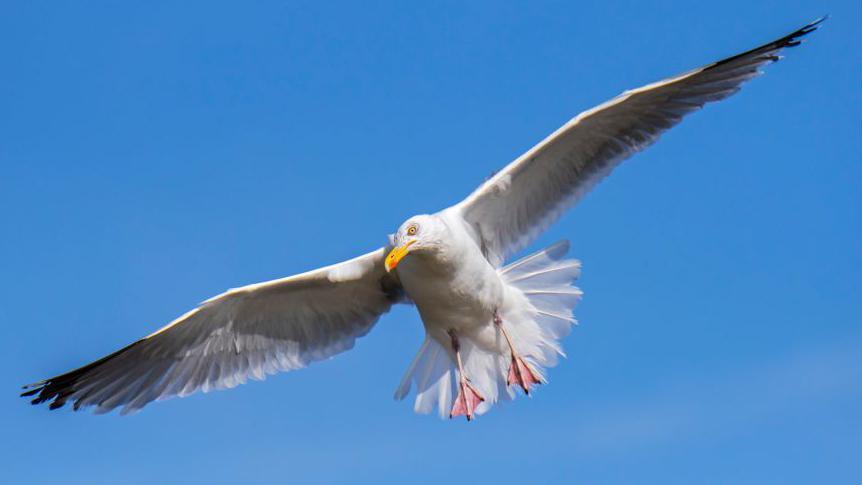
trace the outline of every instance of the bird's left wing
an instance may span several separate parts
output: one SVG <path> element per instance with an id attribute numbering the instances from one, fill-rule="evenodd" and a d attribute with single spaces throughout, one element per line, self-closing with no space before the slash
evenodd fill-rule
<path id="1" fill-rule="evenodd" d="M 121 406 L 123 413 L 139 409 L 151 401 L 177 395 L 184 396 L 200 390 L 231 388 L 246 381 L 248 377 L 260 380 L 268 374 L 301 368 L 313 361 L 324 359 L 351 348 L 357 338 L 366 334 L 381 315 L 402 297 L 400 284 L 383 270 L 384 248 L 348 261 L 290 277 L 233 289 L 208 300 L 160 330 L 106 357 L 73 371 L 30 385 L 22 396 L 34 396 L 33 404 L 48 402 L 53 410 L 69 402 L 76 408 L 96 405 L 96 412 L 107 412 Z"/>
<path id="2" fill-rule="evenodd" d="M 580 114 L 489 179 L 466 199 L 450 209 L 458 212 L 473 229 L 489 260 L 496 265 L 526 246 L 623 160 L 653 143 L 665 131 L 680 122 L 684 116 L 699 109 L 706 103 L 721 100 L 737 92 L 743 83 L 758 75 L 762 67 L 779 59 L 779 51 L 800 44 L 800 38 L 815 30 L 824 19 L 819 19 L 786 36 L 746 52 L 661 81 L 626 92 L 607 102 Z"/>

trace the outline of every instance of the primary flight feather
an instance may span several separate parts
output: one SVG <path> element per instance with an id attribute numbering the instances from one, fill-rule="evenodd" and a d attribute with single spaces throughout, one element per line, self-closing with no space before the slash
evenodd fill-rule
<path id="1" fill-rule="evenodd" d="M 416 412 L 438 411 L 441 416 L 465 416 L 468 420 L 488 410 L 496 402 L 513 398 L 517 387 L 527 393 L 546 380 L 545 372 L 563 353 L 559 342 L 575 322 L 572 309 L 582 293 L 571 284 L 579 276 L 579 262 L 564 259 L 569 243 L 561 242 L 504 267 L 505 260 L 524 248 L 623 160 L 650 145 L 688 114 L 734 93 L 766 65 L 779 59 L 780 50 L 798 45 L 801 38 L 818 28 L 821 18 L 786 36 L 746 52 L 622 94 L 580 114 L 493 176 L 463 201 L 436 214 L 414 216 L 401 225 L 385 247 L 351 260 L 287 278 L 236 288 L 208 300 L 156 332 L 116 352 L 83 367 L 24 387 L 34 404 L 48 403 L 52 410 L 70 402 L 75 409 L 93 405 L 98 413 L 121 408 L 123 413 L 138 410 L 153 400 L 230 387 L 280 371 L 294 370 L 350 349 L 394 303 L 414 303 L 426 328 L 426 338 L 394 395 L 400 400 L 414 388 Z"/>

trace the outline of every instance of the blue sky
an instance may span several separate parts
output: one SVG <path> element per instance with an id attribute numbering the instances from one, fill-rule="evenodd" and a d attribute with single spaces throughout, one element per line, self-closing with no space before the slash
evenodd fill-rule
<path id="1" fill-rule="evenodd" d="M 862 474 L 862 329 L 860 181 L 859 2 L 785 1 L 663 2 L 440 3 L 408 6 L 396 3 L 238 2 L 67 2 L 7 4 L 0 22 L 0 52 L 5 65 L 0 82 L 0 207 L 4 215 L 0 290 L 1 388 L 0 482 L 7 483 L 356 483 L 527 483 L 557 479 L 569 483 L 853 483 Z M 17 386 L 91 361 L 159 327 L 207 297 L 231 287 L 299 272 L 374 249 L 408 216 L 448 206 L 578 112 L 630 88 L 736 53 L 789 32 L 825 12 L 833 15 L 823 29 L 731 99 L 693 115 L 649 150 L 628 161 L 529 249 L 569 237 L 573 255 L 583 261 L 581 324 L 565 342 L 569 355 L 534 397 L 503 406 L 469 424 L 413 414 L 410 403 L 392 401 L 393 390 L 421 341 L 422 329 L 414 308 L 396 308 L 352 351 L 308 369 L 222 392 L 159 403 L 130 418 L 34 408 L 17 397 Z"/>

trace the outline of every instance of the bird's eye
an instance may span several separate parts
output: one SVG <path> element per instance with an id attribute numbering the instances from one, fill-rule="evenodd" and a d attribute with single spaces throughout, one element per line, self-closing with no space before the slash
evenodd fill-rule
<path id="1" fill-rule="evenodd" d="M 407 234 L 412 236 L 416 234 L 418 231 L 418 227 L 415 225 L 411 225 L 407 230 Z"/>

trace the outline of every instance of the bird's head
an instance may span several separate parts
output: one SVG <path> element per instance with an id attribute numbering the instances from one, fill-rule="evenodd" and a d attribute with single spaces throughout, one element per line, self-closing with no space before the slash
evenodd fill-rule
<path id="1" fill-rule="evenodd" d="M 404 257 L 411 253 L 426 252 L 434 251 L 440 248 L 446 229 L 445 225 L 439 217 L 431 215 L 419 215 L 410 218 L 401 225 L 393 237 L 394 248 L 387 254 L 385 261 L 385 268 L 387 272 L 392 271 Z"/>

